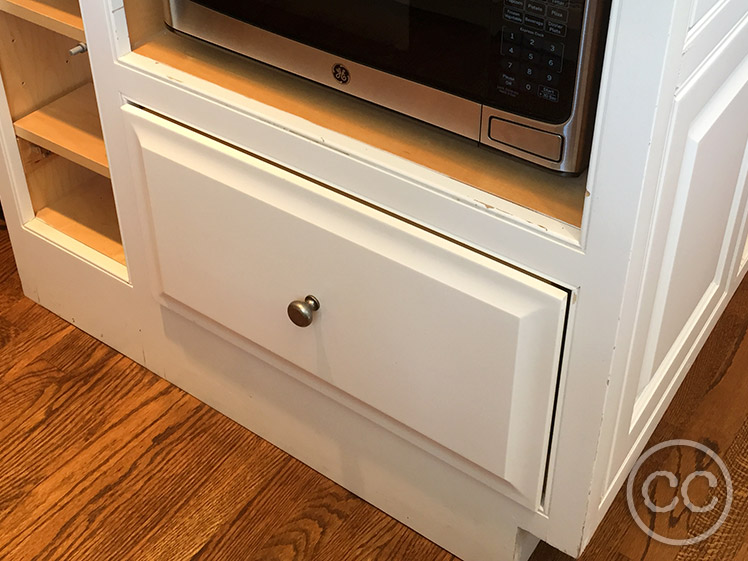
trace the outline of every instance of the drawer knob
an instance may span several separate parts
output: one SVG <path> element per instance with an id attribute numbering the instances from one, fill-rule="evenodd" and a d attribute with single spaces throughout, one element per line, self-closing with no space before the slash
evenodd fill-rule
<path id="1" fill-rule="evenodd" d="M 304 301 L 294 301 L 290 303 L 287 309 L 288 315 L 292 322 L 299 327 L 307 327 L 312 324 L 314 312 L 320 309 L 320 303 L 313 295 L 307 295 Z"/>

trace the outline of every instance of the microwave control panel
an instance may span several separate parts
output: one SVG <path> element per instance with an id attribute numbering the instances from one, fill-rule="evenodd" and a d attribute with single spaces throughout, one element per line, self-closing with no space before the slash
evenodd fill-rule
<path id="1" fill-rule="evenodd" d="M 503 110 L 551 123 L 563 123 L 571 116 L 573 105 L 581 38 L 585 15 L 584 0 L 499 0 L 495 3 L 492 30 L 492 55 L 489 104 Z"/>

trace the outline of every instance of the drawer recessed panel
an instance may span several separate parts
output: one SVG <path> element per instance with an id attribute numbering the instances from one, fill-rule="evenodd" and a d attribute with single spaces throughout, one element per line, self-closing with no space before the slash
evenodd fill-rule
<path id="1" fill-rule="evenodd" d="M 539 502 L 566 310 L 567 292 L 349 199 L 297 175 L 139 109 L 125 107 L 142 152 L 146 183 L 147 221 L 152 231 L 162 295 L 279 355 L 353 398 L 352 405 L 365 404 L 512 485 L 530 504 Z M 312 294 L 321 304 L 308 327 L 298 327 L 288 318 L 287 305 Z"/>

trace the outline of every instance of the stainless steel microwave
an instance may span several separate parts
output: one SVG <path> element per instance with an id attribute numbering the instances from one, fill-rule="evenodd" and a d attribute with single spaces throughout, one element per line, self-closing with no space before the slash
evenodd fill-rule
<path id="1" fill-rule="evenodd" d="M 559 172 L 579 173 L 587 166 L 610 0 L 206 0 L 165 0 L 167 25 L 179 31 L 413 117 Z"/>

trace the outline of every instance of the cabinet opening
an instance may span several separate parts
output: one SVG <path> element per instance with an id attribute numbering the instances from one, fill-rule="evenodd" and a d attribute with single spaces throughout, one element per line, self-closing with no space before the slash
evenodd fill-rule
<path id="1" fill-rule="evenodd" d="M 5 12 L 0 12 L 0 67 L 12 118 L 14 122 L 50 104 L 93 80 L 87 54 L 71 56 L 69 50 L 78 45 L 75 40 Z"/>
<path id="2" fill-rule="evenodd" d="M 123 0 L 132 52 L 243 95 L 431 169 L 485 193 L 504 199 L 576 228 L 581 228 L 586 195 L 586 173 L 579 177 L 565 177 L 539 168 L 477 144 L 473 141 L 372 104 L 190 38 L 169 31 L 164 22 L 162 0 Z M 476 192 L 475 200 L 488 207 L 498 206 L 500 202 Z"/>
<path id="3" fill-rule="evenodd" d="M 78 44 L 75 40 L 5 12 L 0 12 L 0 66 L 11 115 L 17 136 L 34 143 L 107 177 L 109 172 L 90 68 L 87 54 L 71 55 L 69 51 Z"/>
<path id="4" fill-rule="evenodd" d="M 123 265 L 126 263 L 111 184 L 109 179 L 37 145 L 18 138 L 19 146 L 34 213 L 35 219 L 76 240 Z"/>

